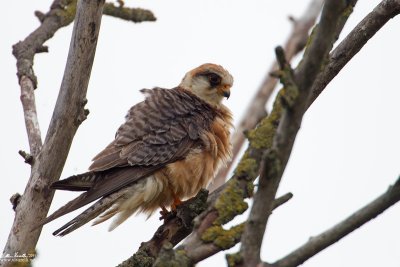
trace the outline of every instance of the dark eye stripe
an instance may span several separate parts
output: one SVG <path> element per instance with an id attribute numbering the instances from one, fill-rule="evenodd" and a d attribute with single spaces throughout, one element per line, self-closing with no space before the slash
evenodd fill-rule
<path id="1" fill-rule="evenodd" d="M 207 78 L 212 88 L 221 84 L 222 79 L 221 76 L 213 72 L 209 71 L 204 71 L 206 72 L 199 73 L 198 76 L 203 76 Z"/>
<path id="2" fill-rule="evenodd" d="M 214 73 L 209 73 L 207 76 L 209 80 L 210 85 L 213 87 L 217 86 L 221 84 L 221 80 L 222 80 L 220 76 Z"/>

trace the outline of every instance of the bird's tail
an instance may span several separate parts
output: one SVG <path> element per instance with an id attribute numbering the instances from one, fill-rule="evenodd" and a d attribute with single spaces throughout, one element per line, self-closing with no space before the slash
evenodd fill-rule
<path id="1" fill-rule="evenodd" d="M 60 228 L 53 232 L 53 235 L 62 236 L 66 235 L 79 228 L 85 224 L 98 216 L 107 210 L 109 210 L 112 205 L 124 194 L 123 190 L 114 193 L 100 199 L 79 215 Z"/>
<path id="2" fill-rule="evenodd" d="M 72 176 L 65 179 L 53 183 L 50 187 L 53 189 L 67 190 L 74 191 L 88 191 L 94 184 L 96 180 L 102 179 L 104 175 L 98 172 L 88 172 Z M 40 222 L 32 228 L 32 232 L 41 226 L 50 222 L 62 216 L 83 206 L 93 201 L 87 198 L 88 192 L 84 192 L 76 198 L 72 200 L 49 216 Z"/>
<path id="3" fill-rule="evenodd" d="M 54 182 L 50 187 L 53 189 L 63 190 L 74 191 L 87 191 L 93 186 L 95 182 L 102 178 L 102 176 L 103 176 L 101 172 L 87 172 L 78 175 L 74 175 L 62 180 Z"/>

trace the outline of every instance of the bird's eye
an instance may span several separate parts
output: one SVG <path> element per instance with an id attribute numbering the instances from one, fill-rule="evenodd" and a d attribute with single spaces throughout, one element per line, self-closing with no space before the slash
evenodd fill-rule
<path id="1" fill-rule="evenodd" d="M 208 73 L 208 77 L 210 85 L 213 87 L 220 85 L 221 81 L 221 77 L 218 75 L 214 73 L 210 73 L 209 75 Z"/>

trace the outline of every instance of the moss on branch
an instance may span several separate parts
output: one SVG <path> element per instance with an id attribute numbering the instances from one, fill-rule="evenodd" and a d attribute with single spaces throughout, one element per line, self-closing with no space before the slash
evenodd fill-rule
<path id="1" fill-rule="evenodd" d="M 231 254 L 227 254 L 226 257 L 227 263 L 229 267 L 233 267 L 238 266 L 243 263 L 243 258 L 240 253 L 235 253 Z"/>
<path id="2" fill-rule="evenodd" d="M 181 249 L 174 251 L 173 246 L 173 245 L 169 243 L 164 245 L 157 259 L 154 263 L 153 267 L 176 267 L 191 266 L 193 265 L 189 257 L 187 257 L 185 251 Z"/>
<path id="3" fill-rule="evenodd" d="M 218 213 L 218 217 L 213 223 L 213 225 L 222 225 L 232 220 L 236 215 L 241 214 L 248 209 L 248 204 L 244 200 L 244 198 L 247 194 L 240 185 L 239 181 L 235 179 L 231 179 L 227 184 L 220 196 L 217 200 L 214 206 Z"/>
<path id="4" fill-rule="evenodd" d="M 205 231 L 201 237 L 204 242 L 211 242 L 222 250 L 225 250 L 235 246 L 240 239 L 243 232 L 244 227 L 244 223 L 240 224 L 232 227 L 228 230 L 223 229 L 222 226 L 213 226 L 209 228 Z"/>

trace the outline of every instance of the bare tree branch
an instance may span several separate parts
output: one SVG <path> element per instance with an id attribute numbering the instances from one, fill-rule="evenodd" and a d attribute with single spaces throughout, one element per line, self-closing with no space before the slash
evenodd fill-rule
<path id="1" fill-rule="evenodd" d="M 22 103 L 25 123 L 26 128 L 27 132 L 30 149 L 30 152 L 32 159 L 41 151 L 42 145 L 41 133 L 37 116 L 35 97 L 34 91 L 35 87 L 33 80 L 24 74 L 20 79 L 21 94 L 20 98 Z"/>
<path id="2" fill-rule="evenodd" d="M 342 238 L 376 217 L 393 205 L 400 201 L 400 178 L 398 178 L 394 185 L 389 187 L 387 191 L 371 202 L 331 228 L 314 237 L 312 237 L 303 245 L 292 252 L 288 255 L 272 264 L 264 264 L 265 267 L 294 267 L 302 264 L 307 260 L 315 255 L 324 249 L 340 240 Z"/>
<path id="3" fill-rule="evenodd" d="M 230 168 L 238 155 L 245 140 L 244 132 L 254 128 L 259 121 L 266 116 L 266 104 L 279 80 L 269 75 L 272 72 L 276 71 L 278 67 L 276 60 L 272 65 L 267 73 L 263 82 L 252 100 L 246 110 L 243 117 L 231 139 L 233 150 L 233 157 L 227 167 L 220 170 L 213 182 L 209 187 L 210 192 L 221 186 L 225 181 Z M 291 18 L 293 25 L 292 31 L 284 47 L 285 53 L 288 61 L 291 61 L 297 54 L 303 50 L 307 42 L 308 34 L 309 31 L 314 24 L 316 19 L 320 12 L 324 0 L 312 0 L 302 16 L 298 19 Z"/>
<path id="4" fill-rule="evenodd" d="M 33 70 L 33 60 L 36 53 L 44 52 L 48 52 L 48 48 L 42 45 L 48 40 L 53 37 L 56 31 L 62 27 L 69 25 L 74 20 L 76 9 L 76 0 L 64 0 L 66 1 L 55 0 L 52 4 L 50 11 L 45 14 L 38 11 L 34 12 L 41 22 L 41 25 L 23 41 L 18 43 L 13 46 L 13 53 L 17 60 L 17 65 L 19 82 L 21 89 L 21 100 L 24 112 L 24 117 L 30 148 L 30 154 L 35 158 L 39 152 L 42 146 L 41 134 L 37 116 L 34 91 L 37 86 L 37 79 Z M 136 22 L 151 21 L 157 20 L 151 11 L 143 9 L 126 7 L 122 5 L 116 6 L 111 3 L 106 3 L 104 9 L 104 14 L 130 21 Z"/>
<path id="5" fill-rule="evenodd" d="M 84 108 L 86 102 L 85 98 L 96 47 L 104 1 L 82 0 L 78 2 L 77 10 L 67 63 L 57 102 L 43 147 L 32 165 L 31 176 L 16 211 L 14 222 L 6 245 L 2 254 L 12 254 L 34 253 L 35 247 L 41 232 L 41 228 L 31 232 L 31 226 L 45 218 L 55 192 L 49 189 L 49 185 L 59 178 L 75 133 L 81 122 L 85 119 L 87 112 Z M 42 40 L 33 42 L 42 44 L 46 38 L 50 38 L 62 23 L 53 24 L 49 22 L 50 34 L 45 28 L 40 28 L 33 34 Z M 19 73 L 19 77 L 26 76 L 33 82 L 36 78 L 33 76 L 32 63 L 24 60 L 22 64 L 26 64 L 22 70 L 29 73 Z M 57 17 L 50 17 L 51 22 L 58 21 Z M 5 267 L 12 263 L 5 262 Z M 47 19 L 42 22 L 43 26 Z"/>
<path id="6" fill-rule="evenodd" d="M 21 100 L 23 108 L 25 122 L 30 148 L 30 154 L 34 157 L 36 157 L 40 151 L 42 144 L 40 128 L 38 122 L 37 115 L 34 92 L 37 86 L 37 79 L 33 70 L 33 60 L 36 53 L 43 51 L 43 45 L 47 40 L 51 38 L 58 29 L 69 24 L 73 19 L 75 11 L 72 11 L 73 15 L 71 17 L 71 10 L 75 8 L 73 3 L 70 1 L 63 4 L 56 5 L 53 3 L 51 10 L 46 14 L 42 14 L 41 25 L 24 40 L 18 43 L 13 46 L 13 54 L 17 60 L 17 74 L 21 90 Z"/>
<path id="7" fill-rule="evenodd" d="M 319 75 L 313 86 L 311 98 L 308 105 L 310 106 L 329 83 L 341 70 L 361 49 L 388 21 L 400 13 L 400 0 L 383 0 L 351 31 L 348 35 L 331 53 L 329 57 L 329 62 L 326 67 Z"/>
<path id="8" fill-rule="evenodd" d="M 324 60 L 328 55 L 337 37 L 337 26 L 347 7 L 347 1 L 326 0 L 319 23 L 310 39 L 310 43 L 306 51 L 302 61 L 294 72 L 293 72 L 286 60 L 282 50 L 277 49 L 277 59 L 280 64 L 281 70 L 281 81 L 284 86 L 284 93 L 281 100 L 284 107 L 280 121 L 273 142 L 272 148 L 268 150 L 263 163 L 263 171 L 259 183 L 259 189 L 255 195 L 252 208 L 242 236 L 240 253 L 241 255 L 241 266 L 256 266 L 260 261 L 260 251 L 266 226 L 272 209 L 272 202 L 275 197 L 282 175 L 290 155 L 296 136 L 301 124 L 302 118 L 306 110 L 306 105 L 315 79 L 323 66 Z"/>

